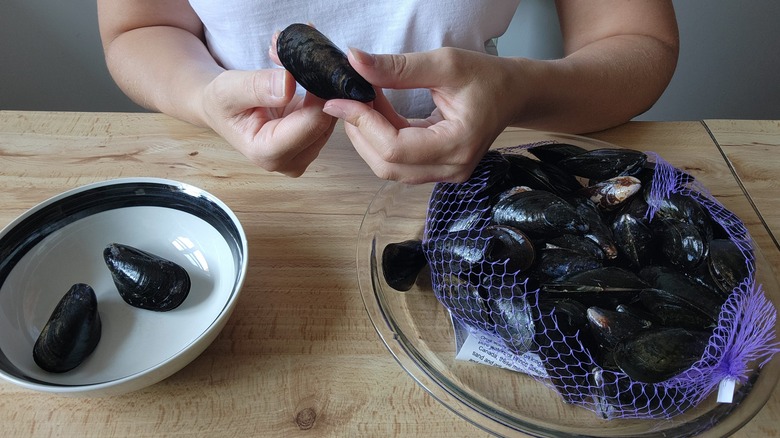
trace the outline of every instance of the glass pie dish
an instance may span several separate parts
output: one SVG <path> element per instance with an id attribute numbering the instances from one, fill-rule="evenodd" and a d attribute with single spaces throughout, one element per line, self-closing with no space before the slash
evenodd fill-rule
<path id="1" fill-rule="evenodd" d="M 412 378 L 441 403 L 468 421 L 489 432 L 504 436 L 528 434 L 536 436 L 594 436 L 607 437 L 630 436 L 723 436 L 731 434 L 749 421 L 764 405 L 771 395 L 780 376 L 780 360 L 776 357 L 759 369 L 754 367 L 746 382 L 737 388 L 732 403 L 718 403 L 716 391 L 699 404 L 672 418 L 646 419 L 603 419 L 590 410 L 566 403 L 554 389 L 532 376 L 502 368 L 456 359 L 456 338 L 450 313 L 435 297 L 428 272 L 423 270 L 410 290 L 401 292 L 387 285 L 382 270 L 382 250 L 388 244 L 413 239 L 422 239 L 433 184 L 413 185 L 389 182 L 380 189 L 368 207 L 358 235 L 357 254 L 358 278 L 362 296 L 371 321 L 388 349 Z M 755 247 L 756 279 L 772 302 L 777 302 L 778 286 L 771 268 L 760 249 Z M 582 137 L 551 133 L 529 132 L 529 142 L 557 141 L 592 149 L 618 146 Z"/>

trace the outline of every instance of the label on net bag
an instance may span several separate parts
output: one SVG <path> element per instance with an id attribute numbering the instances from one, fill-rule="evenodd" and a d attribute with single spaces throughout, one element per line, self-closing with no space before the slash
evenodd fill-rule
<path id="1" fill-rule="evenodd" d="M 507 369 L 531 375 L 535 377 L 547 378 L 548 376 L 540 357 L 536 354 L 526 353 L 519 355 L 509 352 L 503 342 L 499 337 L 473 329 L 463 324 L 450 315 L 455 334 L 456 350 L 456 359 L 478 363 Z"/>

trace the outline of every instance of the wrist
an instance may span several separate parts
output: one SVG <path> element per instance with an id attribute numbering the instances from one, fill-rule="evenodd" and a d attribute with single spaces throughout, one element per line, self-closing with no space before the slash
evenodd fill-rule
<path id="1" fill-rule="evenodd" d="M 187 121 L 198 126 L 211 128 L 211 119 L 207 111 L 209 96 L 213 94 L 214 82 L 217 77 L 225 71 L 220 67 L 215 68 L 207 68 L 184 79 L 186 83 L 182 85 L 182 93 L 175 93 L 170 96 L 178 96 L 182 99 L 177 102 L 168 102 L 170 111 L 175 112 L 181 112 L 176 117 Z"/>
<path id="2" fill-rule="evenodd" d="M 519 126 L 533 128 L 543 125 L 545 118 L 556 111 L 557 94 L 566 90 L 556 90 L 556 77 L 560 76 L 562 66 L 558 61 L 523 58 L 506 58 L 507 91 L 506 95 L 509 101 L 507 112 L 507 125 Z"/>

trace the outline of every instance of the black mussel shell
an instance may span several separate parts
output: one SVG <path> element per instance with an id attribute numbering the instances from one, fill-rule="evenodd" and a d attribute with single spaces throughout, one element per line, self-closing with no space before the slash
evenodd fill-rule
<path id="1" fill-rule="evenodd" d="M 97 300 L 94 290 L 87 284 L 79 283 L 72 286 L 66 294 L 60 300 L 40 334 L 33 348 L 33 359 L 38 366 L 48 372 L 61 373 L 71 370 L 83 362 L 95 349 L 101 337 L 102 326 L 97 306 Z"/>
<path id="2" fill-rule="evenodd" d="M 527 186 L 536 190 L 544 190 L 558 194 L 564 194 L 581 189 L 582 185 L 578 182 L 574 176 L 551 164 L 536 160 L 523 155 L 515 154 L 505 154 L 505 157 L 511 165 L 508 171 L 508 177 L 510 185 L 519 186 Z"/>
<path id="3" fill-rule="evenodd" d="M 612 226 L 612 234 L 619 253 L 628 260 L 633 267 L 639 268 L 651 262 L 656 246 L 653 230 L 646 225 L 645 221 L 641 220 L 630 214 L 619 214 L 615 219 Z"/>
<path id="4" fill-rule="evenodd" d="M 492 320 L 487 298 L 487 291 L 481 286 L 452 273 L 448 273 L 442 279 L 436 292 L 438 300 L 450 311 L 453 316 L 467 324 L 480 329 L 490 331 L 494 330 L 494 324 Z"/>
<path id="5" fill-rule="evenodd" d="M 447 271 L 459 274 L 478 274 L 483 272 L 500 274 L 524 271 L 532 265 L 535 259 L 535 253 L 534 246 L 525 234 L 513 227 L 502 225 L 490 225 L 481 230 L 477 229 L 464 230 L 439 236 L 438 238 L 425 241 L 423 247 L 433 264 L 443 264 Z"/>
<path id="6" fill-rule="evenodd" d="M 617 306 L 615 310 L 619 312 L 628 314 L 638 319 L 647 321 L 653 325 L 657 325 L 661 323 L 661 320 L 658 318 L 651 312 L 643 308 L 640 303 L 622 303 Z"/>
<path id="7" fill-rule="evenodd" d="M 495 325 L 495 331 L 516 354 L 522 354 L 530 350 L 533 345 L 535 331 L 531 308 L 527 300 L 522 286 L 513 285 L 507 286 L 498 286 L 488 287 L 488 305 L 491 311 L 491 317 Z M 510 292 L 499 289 L 510 289 Z"/>
<path id="8" fill-rule="evenodd" d="M 488 236 L 480 230 L 468 229 L 442 235 L 434 239 L 424 240 L 423 248 L 433 266 L 441 266 L 445 273 L 463 274 L 467 276 L 472 272 L 479 274 L 486 263 L 485 254 L 488 243 Z"/>
<path id="9" fill-rule="evenodd" d="M 373 101 L 376 96 L 373 86 L 355 71 L 349 63 L 347 56 L 324 35 L 313 27 L 303 24 L 296 23 L 289 26 L 280 33 L 277 40 L 277 54 L 282 64 L 306 90 L 323 99 L 349 99 L 365 102 Z"/>
<path id="10" fill-rule="evenodd" d="M 673 268 L 661 266 L 646 266 L 639 271 L 639 277 L 651 285 L 651 289 L 643 292 L 647 296 L 643 299 L 647 304 L 649 310 L 661 317 L 652 306 L 665 302 L 671 303 L 685 307 L 691 315 L 695 312 L 699 312 L 713 321 L 717 321 L 723 302 L 720 296 L 717 292 L 694 281 L 685 275 Z"/>
<path id="11" fill-rule="evenodd" d="M 711 276 L 722 293 L 722 295 L 727 296 L 748 277 L 750 273 L 746 260 L 746 256 L 733 241 L 726 239 L 713 239 L 709 244 L 709 253 L 707 264 Z"/>
<path id="12" fill-rule="evenodd" d="M 713 238 L 713 228 L 711 216 L 702 204 L 692 197 L 678 193 L 670 193 L 667 197 L 654 201 L 654 204 L 657 209 L 655 218 L 662 219 L 670 219 L 690 223 L 697 227 L 706 242 Z"/>
<path id="13" fill-rule="evenodd" d="M 560 160 L 555 164 L 572 174 L 597 181 L 599 181 L 617 176 L 638 174 L 641 171 L 647 160 L 647 155 L 639 151 L 629 149 L 607 148 L 603 148 L 589 151 Z"/>
<path id="14" fill-rule="evenodd" d="M 587 152 L 588 150 L 579 146 L 563 143 L 552 143 L 531 147 L 527 150 L 541 161 L 554 164 L 563 159 L 567 158 Z"/>
<path id="15" fill-rule="evenodd" d="M 614 310 L 605 309 L 593 306 L 587 309 L 587 316 L 592 332 L 602 347 L 611 347 L 618 343 L 634 336 L 639 332 L 648 328 L 652 325 L 651 321 L 639 318 L 631 314 Z"/>
<path id="16" fill-rule="evenodd" d="M 587 223 L 588 229 L 585 236 L 597 244 L 602 250 L 607 259 L 615 259 L 618 255 L 618 251 L 611 228 L 605 223 L 599 208 L 590 199 L 579 196 L 572 196 L 567 199 L 583 220 Z"/>
<path id="17" fill-rule="evenodd" d="M 586 307 L 574 300 L 564 299 L 544 299 L 540 298 L 538 309 L 539 314 L 536 321 L 534 341 L 537 346 L 542 357 L 544 366 L 552 383 L 567 403 L 581 403 L 587 395 L 578 389 L 587 384 L 587 371 L 592 365 L 592 361 L 581 339 L 587 328 Z"/>
<path id="18" fill-rule="evenodd" d="M 422 242 L 418 239 L 413 239 L 406 241 L 388 244 L 384 249 L 382 255 L 382 265 L 383 273 L 386 283 L 395 290 L 402 291 L 408 291 L 414 284 L 419 273 L 425 266 L 427 262 L 422 246 Z"/>
<path id="19" fill-rule="evenodd" d="M 701 358 L 708 344 L 710 333 L 706 331 L 696 331 L 679 328 L 671 328 L 660 330 L 653 330 L 640 333 L 630 339 L 620 343 L 614 349 L 613 358 L 620 369 L 633 380 L 646 383 L 659 383 L 675 376 L 686 370 Z"/>
<path id="20" fill-rule="evenodd" d="M 424 239 L 435 239 L 438 235 L 473 229 L 483 228 L 490 220 L 490 211 L 493 199 L 506 189 L 505 178 L 509 163 L 499 151 L 487 151 L 466 183 L 448 183 L 440 182 L 435 184 L 429 201 L 429 213 Z"/>
<path id="21" fill-rule="evenodd" d="M 649 287 L 648 283 L 643 280 L 633 272 L 627 269 L 614 266 L 606 266 L 591 270 L 572 274 L 560 279 L 557 283 L 564 286 L 573 286 L 576 290 L 597 292 L 613 290 L 630 290 L 639 291 Z"/>
<path id="22" fill-rule="evenodd" d="M 598 268 L 604 266 L 601 260 L 571 249 L 551 247 L 545 247 L 540 250 L 536 269 L 543 278 L 556 279 L 568 275 Z"/>
<path id="23" fill-rule="evenodd" d="M 634 301 L 643 290 L 647 289 L 649 285 L 630 270 L 614 266 L 606 266 L 598 268 L 570 274 L 549 282 L 542 283 L 540 287 L 541 295 L 550 298 L 567 298 L 579 301 L 588 307 L 596 306 L 610 309 L 616 307 L 620 304 Z"/>
<path id="24" fill-rule="evenodd" d="M 185 300 L 189 293 L 191 285 L 190 277 L 185 269 L 176 263 L 158 256 L 133 247 L 117 243 L 112 243 L 105 248 L 103 254 L 105 263 L 111 272 L 114 283 L 120 295 L 128 304 L 139 308 L 156 311 L 168 311 L 176 308 Z"/>
<path id="25" fill-rule="evenodd" d="M 506 267 L 505 272 L 509 273 L 526 271 L 534 263 L 536 256 L 536 252 L 534 247 L 529 238 L 519 230 L 510 226 L 500 225 L 490 225 L 484 229 L 484 233 L 491 237 L 485 248 L 485 260 L 492 263 L 506 263 Z"/>
<path id="26" fill-rule="evenodd" d="M 708 240 L 701 233 L 699 228 L 695 224 L 669 219 L 664 219 L 660 221 L 654 221 L 655 232 L 658 234 L 659 248 L 665 259 L 682 270 L 689 270 L 694 268 L 703 262 L 708 252 Z"/>
<path id="27" fill-rule="evenodd" d="M 584 235 L 567 234 L 563 234 L 560 236 L 554 237 L 546 240 L 546 247 L 551 248 L 563 248 L 578 252 L 584 255 L 600 260 L 605 259 L 605 253 L 600 245 L 592 239 Z"/>
<path id="28" fill-rule="evenodd" d="M 550 192 L 539 190 L 531 190 L 511 194 L 497 202 L 494 206 L 492 212 L 492 219 L 495 223 L 509 225 L 519 229 L 533 238 L 541 236 L 550 237 L 566 233 L 577 234 L 582 234 L 588 231 L 588 225 L 572 206 L 560 197 Z"/>

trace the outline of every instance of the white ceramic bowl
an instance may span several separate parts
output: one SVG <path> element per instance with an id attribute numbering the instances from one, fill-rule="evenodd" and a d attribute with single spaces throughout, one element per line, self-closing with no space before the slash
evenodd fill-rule
<path id="1" fill-rule="evenodd" d="M 235 306 L 247 269 L 247 240 L 239 220 L 223 202 L 201 189 L 175 181 L 151 178 L 124 178 L 91 184 L 62 193 L 32 208 L 3 229 L 0 235 L 0 378 L 29 389 L 63 394 L 97 396 L 119 394 L 143 388 L 164 379 L 184 367 L 206 349 L 224 326 Z M 74 283 L 87 283 L 95 289 L 102 326 L 101 340 L 92 354 L 76 368 L 64 373 L 49 373 L 38 367 L 32 357 L 33 346 L 56 304 Z M 129 306 L 119 295 L 103 259 L 103 249 L 112 242 L 130 245 L 173 261 L 188 270 L 192 283 L 190 294 L 178 308 L 165 312 L 156 312 Z"/>

